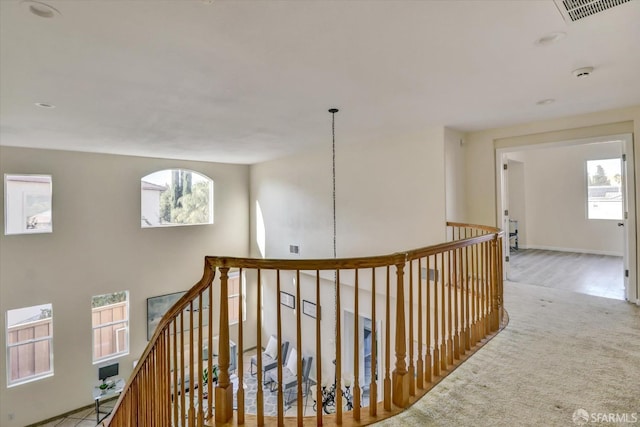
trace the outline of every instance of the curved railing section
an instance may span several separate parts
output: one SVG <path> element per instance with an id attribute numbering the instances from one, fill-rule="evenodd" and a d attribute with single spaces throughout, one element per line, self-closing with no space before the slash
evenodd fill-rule
<path id="1" fill-rule="evenodd" d="M 497 228 L 448 222 L 449 242 L 385 256 L 343 259 L 305 260 L 273 260 L 206 256 L 203 277 L 163 317 L 105 425 L 118 426 L 199 426 L 217 424 L 282 425 L 292 417 L 298 425 L 370 424 L 405 410 L 502 328 L 503 319 L 502 233 Z M 277 340 L 275 360 L 261 355 L 271 335 Z M 230 319 L 243 319 L 247 311 L 254 314 L 255 323 L 241 321 L 230 328 Z M 257 354 L 249 366 L 243 360 Z"/>

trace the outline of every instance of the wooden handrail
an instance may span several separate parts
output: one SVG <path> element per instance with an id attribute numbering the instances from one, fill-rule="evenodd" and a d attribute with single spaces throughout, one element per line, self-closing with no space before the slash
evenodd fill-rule
<path id="1" fill-rule="evenodd" d="M 451 233 L 449 242 L 387 255 L 344 259 L 285 260 L 205 256 L 203 276 L 163 317 L 127 383 L 113 411 L 103 424 L 115 426 L 178 425 L 192 427 L 214 424 L 285 424 L 284 405 L 293 395 L 299 403 L 295 417 L 299 426 L 309 422 L 317 425 L 351 423 L 367 425 L 402 411 L 418 399 L 503 327 L 502 246 L 504 235 L 498 228 L 479 225 L 448 222 Z M 263 327 L 277 334 L 278 361 L 286 360 L 282 351 L 283 336 L 280 291 L 283 287 L 281 273 L 294 279 L 295 318 L 290 343 L 296 350 L 297 381 L 294 389 L 283 390 L 284 366 L 278 362 L 275 376 L 265 373 L 261 356 Z M 243 357 L 246 328 L 242 321 L 244 292 L 257 297 L 255 342 L 258 350 L 256 379 L 258 386 L 269 377 L 276 381 L 277 409 L 275 416 L 265 414 L 265 397 L 263 387 L 257 387 L 256 414 L 246 414 Z M 361 344 L 357 338 L 344 346 L 342 310 L 354 311 L 353 331 L 362 329 L 359 316 L 364 315 L 371 319 L 370 383 L 361 382 L 365 367 L 360 363 Z M 320 351 L 328 343 L 321 338 L 321 304 L 336 307 L 335 318 L 324 310 L 325 332 L 334 324 L 335 374 L 326 374 L 327 362 Z M 239 306 L 233 309 L 241 316 L 236 335 L 232 336 L 229 326 L 229 301 L 230 271 L 239 271 Z M 307 360 L 316 362 L 316 415 L 305 416 L 302 403 L 308 392 L 305 373 L 310 371 Z M 302 293 L 315 296 L 317 312 L 313 327 L 303 334 Z M 345 364 L 353 369 L 353 388 L 344 392 L 342 376 Z M 335 301 L 322 301 L 322 288 L 335 289 Z M 214 355 L 214 322 L 218 319 L 218 352 Z M 275 325 L 264 323 L 262 317 L 268 312 L 275 317 Z M 275 310 L 267 310 L 265 297 L 275 301 Z M 376 276 L 386 279 L 384 286 L 376 288 Z M 384 337 L 378 337 L 379 321 L 383 321 Z M 362 390 L 369 389 L 369 405 L 363 399 Z M 239 378 L 230 375 L 232 366 L 239 370 Z M 323 383 L 323 375 L 334 384 L 330 387 Z M 343 349 L 351 354 L 351 358 L 343 358 Z M 384 375 L 381 384 L 376 380 L 379 373 Z M 213 374 L 216 367 L 218 374 L 215 386 Z M 369 411 L 361 411 L 360 405 L 369 406 Z M 238 340 L 232 354 L 232 339 Z M 325 400 L 333 391 L 335 400 Z"/>

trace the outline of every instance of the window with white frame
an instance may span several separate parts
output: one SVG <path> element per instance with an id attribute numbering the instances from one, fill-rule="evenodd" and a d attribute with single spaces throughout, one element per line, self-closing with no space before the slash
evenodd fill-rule
<path id="1" fill-rule="evenodd" d="M 93 354 L 93 361 L 96 363 L 124 355 L 129 354 L 129 295 L 128 291 L 121 291 L 108 294 L 93 296 L 91 304 L 92 316 Z"/>
<path id="2" fill-rule="evenodd" d="M 52 233 L 52 177 L 48 175 L 27 175 L 5 174 L 5 235 L 41 233 Z"/>
<path id="3" fill-rule="evenodd" d="M 53 375 L 53 321 L 52 304 L 44 304 L 42 305 L 20 308 L 7 311 L 6 323 L 7 327 L 6 333 L 7 351 L 7 387 L 14 386 Z"/>
<path id="4" fill-rule="evenodd" d="M 608 159 L 590 160 L 586 162 L 587 176 L 587 215 L 588 219 L 623 220 L 623 214 L 622 173 L 622 165 L 620 157 Z"/>
<path id="5" fill-rule="evenodd" d="M 240 292 L 242 288 L 242 310 L 243 316 L 242 321 L 246 321 L 246 298 L 245 281 L 240 279 L 243 277 L 237 272 L 235 273 L 230 273 L 228 279 L 228 302 L 229 324 L 231 325 L 239 323 L 240 318 L 239 314 Z"/>
<path id="6" fill-rule="evenodd" d="M 154 172 L 141 179 L 141 228 L 207 224 L 213 224 L 213 180 L 197 172 L 183 169 L 169 169 Z"/>

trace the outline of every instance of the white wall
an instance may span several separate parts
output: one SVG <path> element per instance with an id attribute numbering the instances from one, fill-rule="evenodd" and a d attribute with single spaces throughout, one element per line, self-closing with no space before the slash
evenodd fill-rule
<path id="1" fill-rule="evenodd" d="M 337 257 L 351 257 L 386 254 L 442 242 L 445 238 L 445 149 L 444 128 L 427 129 L 422 135 L 366 144 L 338 145 L 336 158 L 337 194 Z M 259 205 L 264 222 L 266 258 L 333 258 L 333 251 L 331 161 L 331 143 L 326 148 L 251 166 L 252 254 L 260 257 L 260 251 L 256 242 L 256 201 Z M 326 284 L 322 287 L 323 339 L 323 373 L 332 374 L 333 346 L 333 287 Z M 265 283 L 263 344 L 269 335 L 276 332 L 275 301 L 275 285 L 273 279 Z M 288 326 L 295 320 L 293 310 L 286 309 L 283 313 L 283 335 L 291 341 L 294 330 Z M 345 307 L 353 307 L 353 290 L 349 290 L 349 280 L 343 280 L 347 287 L 344 292 Z M 314 349 L 314 333 L 305 333 L 303 350 L 310 352 Z M 282 277 L 283 290 L 295 294 L 292 277 Z M 316 300 L 307 277 L 302 292 L 304 298 Z M 361 315 L 369 315 L 367 299 L 371 294 L 363 290 Z M 288 253 L 290 244 L 300 245 L 300 255 L 292 255 Z M 311 318 L 303 316 L 304 331 L 314 327 Z M 383 292 L 381 279 L 377 292 Z M 382 304 L 383 296 L 377 300 Z"/>
<path id="2" fill-rule="evenodd" d="M 446 200 L 446 217 L 447 221 L 458 222 L 462 222 L 465 216 L 466 211 L 465 188 L 465 165 L 464 134 L 449 128 L 445 128 L 444 136 L 445 138 L 445 168 L 446 178 L 445 182 Z"/>
<path id="3" fill-rule="evenodd" d="M 219 164 L 56 151 L 0 147 L 0 173 L 51 174 L 53 178 L 53 212 L 54 232 L 50 234 L 0 236 L 0 310 L 3 314 L 0 341 L 5 344 L 5 311 L 10 309 L 52 302 L 54 317 L 54 377 L 6 389 L 6 370 L 0 368 L 0 426 L 24 426 L 92 403 L 91 392 L 97 380 L 97 367 L 92 364 L 90 302 L 91 296 L 121 290 L 130 290 L 130 355 L 119 359 L 121 376 L 128 377 L 133 363 L 146 347 L 146 301 L 148 297 L 189 289 L 201 278 L 205 255 L 248 256 L 248 198 L 248 166 Z M 192 169 L 212 178 L 215 184 L 215 225 L 140 229 L 140 179 L 153 171 L 175 167 Z M 255 314 L 248 312 L 247 325 L 255 324 Z M 0 211 L 4 216 L 4 194 Z M 9 414 L 15 418 L 9 422 Z"/>
<path id="4" fill-rule="evenodd" d="M 523 247 L 623 256 L 624 229 L 617 226 L 618 221 L 610 220 L 588 220 L 586 213 L 586 161 L 591 160 L 621 157 L 622 149 L 620 142 L 598 144 L 588 144 L 521 151 L 525 174 L 525 184 L 524 193 L 526 200 Z"/>
<path id="5" fill-rule="evenodd" d="M 340 257 L 386 254 L 443 241 L 445 234 L 445 180 L 443 128 L 432 128 L 420 135 L 397 140 L 338 146 L 336 157 L 337 252 Z M 251 166 L 252 250 L 255 255 L 259 254 L 255 241 L 255 202 L 260 205 L 266 231 L 266 258 L 289 258 L 289 244 L 300 245 L 300 258 L 332 258 L 332 218 L 331 147 L 328 143 L 326 150 L 314 150 L 297 155 Z"/>

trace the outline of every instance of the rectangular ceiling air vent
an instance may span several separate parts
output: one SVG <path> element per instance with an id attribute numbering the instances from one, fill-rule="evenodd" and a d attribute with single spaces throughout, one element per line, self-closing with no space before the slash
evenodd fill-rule
<path id="1" fill-rule="evenodd" d="M 554 0 L 559 10 L 566 22 L 574 22 L 589 16 L 599 13 L 616 6 L 629 2 L 630 0 Z"/>

